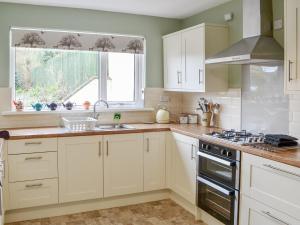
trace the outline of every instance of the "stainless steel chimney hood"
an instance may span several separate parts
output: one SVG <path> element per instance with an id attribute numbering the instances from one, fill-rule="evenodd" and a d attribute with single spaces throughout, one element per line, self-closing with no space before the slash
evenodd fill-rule
<path id="1" fill-rule="evenodd" d="M 273 37 L 273 31 L 272 27 L 273 23 L 273 17 L 272 0 L 243 0 L 243 39 L 230 47 L 219 53 L 207 59 L 206 60 L 206 64 L 214 64 L 218 63 L 227 64 L 263 64 L 276 63 L 281 62 L 284 58 L 284 50 Z"/>

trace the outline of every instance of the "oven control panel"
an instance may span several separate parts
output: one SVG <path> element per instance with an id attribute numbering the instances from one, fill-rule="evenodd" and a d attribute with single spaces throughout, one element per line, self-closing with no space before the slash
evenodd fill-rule
<path id="1" fill-rule="evenodd" d="M 204 151 L 218 156 L 224 158 L 230 159 L 236 161 L 240 161 L 240 151 L 238 151 L 234 149 L 227 148 L 227 147 L 214 144 L 208 143 L 209 142 L 200 141 L 200 151 Z"/>

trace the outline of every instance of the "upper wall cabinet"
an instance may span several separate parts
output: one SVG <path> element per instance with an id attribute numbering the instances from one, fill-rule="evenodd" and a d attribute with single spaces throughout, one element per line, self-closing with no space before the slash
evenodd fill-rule
<path id="1" fill-rule="evenodd" d="M 286 93 L 300 92 L 300 33 L 300 0 L 285 0 L 285 89 Z"/>
<path id="2" fill-rule="evenodd" d="M 228 46 L 228 27 L 221 25 L 215 25 L 202 24 L 174 33 L 167 35 L 163 37 L 164 47 L 164 86 L 165 90 L 173 91 L 190 92 L 225 91 L 228 87 L 228 67 L 225 65 L 205 65 L 205 59 L 222 50 Z"/>

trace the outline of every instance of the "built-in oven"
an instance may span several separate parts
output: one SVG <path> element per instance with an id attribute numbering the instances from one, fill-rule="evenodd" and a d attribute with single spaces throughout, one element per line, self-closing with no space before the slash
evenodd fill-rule
<path id="1" fill-rule="evenodd" d="M 202 209 L 220 221 L 227 225 L 238 225 L 238 214 L 239 194 L 238 190 L 232 189 L 221 185 L 214 182 L 208 178 L 203 176 L 197 176 L 197 194 L 198 192 L 197 199 L 197 203 L 198 207 Z"/>
<path id="2" fill-rule="evenodd" d="M 238 223 L 239 188 L 240 182 L 240 152 L 223 146 L 200 141 L 197 160 L 197 206 L 202 209 L 222 222 L 227 225 L 237 225 Z"/>

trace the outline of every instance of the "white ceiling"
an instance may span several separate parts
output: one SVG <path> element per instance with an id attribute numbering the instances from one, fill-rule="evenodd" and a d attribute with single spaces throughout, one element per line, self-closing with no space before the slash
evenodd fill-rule
<path id="1" fill-rule="evenodd" d="M 128 13 L 135 14 L 155 16 L 170 18 L 185 18 L 218 5 L 219 5 L 232 0 L 0 0 L 0 2 L 5 2 L 27 4 L 37 5 L 58 6 L 64 7 L 79 8 L 99 10 Z"/>

